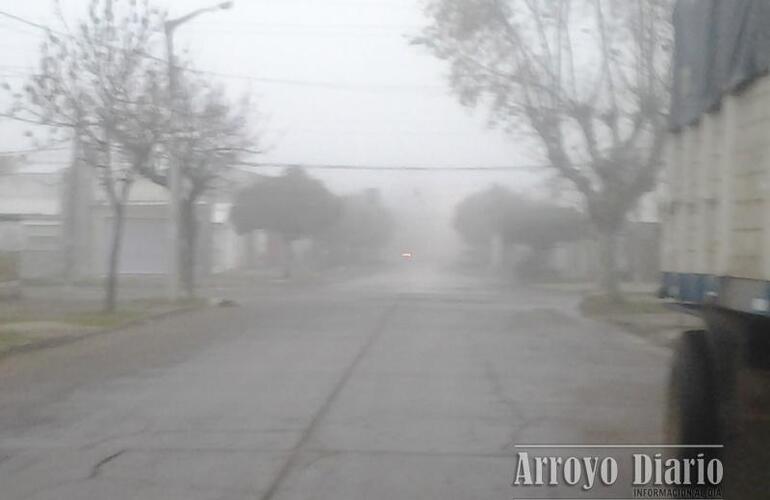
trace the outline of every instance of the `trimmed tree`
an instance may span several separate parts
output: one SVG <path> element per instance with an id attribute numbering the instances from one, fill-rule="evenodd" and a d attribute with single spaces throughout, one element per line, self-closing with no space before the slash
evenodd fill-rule
<path id="1" fill-rule="evenodd" d="M 340 215 L 340 201 L 324 185 L 321 181 L 308 176 L 302 168 L 289 168 L 279 177 L 266 177 L 237 194 L 234 203 L 231 214 L 231 221 L 239 234 L 246 234 L 258 230 L 263 230 L 281 237 L 284 254 L 283 263 L 283 277 L 289 277 L 291 273 L 291 243 L 305 237 L 317 237 L 325 233 L 336 222 Z"/>
<path id="2" fill-rule="evenodd" d="M 351 263 L 378 262 L 382 255 L 382 251 L 391 240 L 394 229 L 394 217 L 382 201 L 377 190 L 367 190 L 360 193 L 345 196 L 340 199 L 341 209 L 340 216 L 336 223 L 322 237 L 326 247 L 331 253 L 330 257 L 334 263 L 346 262 Z"/>
<path id="3" fill-rule="evenodd" d="M 505 245 L 520 245 L 529 248 L 529 255 L 523 268 L 528 268 L 535 273 L 541 271 L 549 251 L 557 244 L 561 242 L 573 241 L 585 236 L 587 232 L 585 216 L 575 209 L 556 205 L 549 202 L 533 200 L 517 194 L 503 187 L 497 185 L 470 195 L 459 204 L 455 211 L 454 226 L 465 242 L 472 247 L 485 252 L 489 249 L 495 237 L 499 237 Z"/>

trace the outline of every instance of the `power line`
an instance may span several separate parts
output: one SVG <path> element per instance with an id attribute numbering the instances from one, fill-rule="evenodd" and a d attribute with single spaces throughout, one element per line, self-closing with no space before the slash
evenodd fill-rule
<path id="1" fill-rule="evenodd" d="M 196 30 L 197 33 L 204 35 L 211 35 L 235 37 L 300 37 L 320 39 L 332 38 L 363 39 L 398 39 L 406 35 L 405 33 L 395 32 L 388 33 L 383 31 L 366 32 L 362 31 L 352 31 L 312 30 L 308 29 L 304 30 L 242 30 L 222 29 L 206 28 Z"/>
<path id="2" fill-rule="evenodd" d="M 431 92 L 445 90 L 445 86 L 435 85 L 405 84 L 363 84 L 328 81 L 321 81 L 280 78 L 260 77 L 249 75 L 225 73 L 186 67 L 177 67 L 178 70 L 201 75 L 205 75 L 228 79 L 243 80 L 255 83 L 320 88 L 335 90 L 374 92 L 395 91 L 418 91 Z M 72 37 L 68 34 L 54 30 L 49 27 L 0 10 L 1 15 L 33 27 L 52 33 L 67 37 Z M 139 56 L 162 62 L 167 62 L 163 58 L 147 53 L 140 53 Z M 3 75 L 10 78 L 20 78 L 22 75 Z"/>
<path id="3" fill-rule="evenodd" d="M 439 165 L 435 166 L 392 166 L 357 164 L 321 164 L 297 163 L 254 162 L 237 162 L 239 166 L 255 168 L 299 168 L 309 170 L 335 170 L 358 171 L 398 171 L 421 172 L 432 172 L 436 171 L 449 172 L 490 172 L 513 171 L 532 171 L 550 168 L 550 165 L 519 165 L 497 166 L 471 166 L 459 167 L 443 166 Z"/>
<path id="4" fill-rule="evenodd" d="M 245 22 L 219 21 L 213 22 L 212 21 L 199 23 L 202 27 L 215 29 L 236 27 L 240 27 L 252 29 L 274 28 L 291 29 L 319 29 L 323 30 L 334 29 L 367 30 L 399 30 L 418 29 L 423 26 L 419 24 L 353 23 L 324 24 L 314 23 L 284 23 L 262 22 Z"/>
<path id="5" fill-rule="evenodd" d="M 378 91 L 430 91 L 445 90 L 446 87 L 438 85 L 402 84 L 365 84 L 323 81 L 260 77 L 225 73 L 189 68 L 181 68 L 189 72 L 202 74 L 224 78 L 245 80 L 257 83 L 322 88 L 341 90 Z"/>
<path id="6" fill-rule="evenodd" d="M 228 79 L 248 81 L 258 84 L 273 85 L 281 85 L 293 87 L 314 88 L 333 90 L 360 92 L 425 92 L 426 96 L 436 96 L 443 97 L 444 94 L 438 93 L 431 94 L 427 92 L 435 92 L 446 89 L 442 86 L 398 84 L 367 84 L 335 82 L 262 77 L 232 74 L 189 68 L 180 68 L 181 70 L 196 74 Z M 6 73 L 0 72 L 0 77 L 4 78 L 21 79 L 30 78 L 37 75 L 29 73 L 25 74 L 19 73 Z"/>
<path id="7" fill-rule="evenodd" d="M 464 173 L 471 172 L 488 173 L 517 171 L 521 172 L 528 171 L 535 171 L 552 168 L 546 164 L 536 165 L 482 166 L 455 167 L 442 165 L 430 166 L 396 166 L 353 164 L 323 164 L 301 163 L 259 162 L 250 162 L 244 161 L 234 164 L 245 169 L 275 169 L 300 168 L 306 170 L 348 171 L 371 172 L 381 171 L 386 172 L 447 172 Z M 68 166 L 69 162 L 61 161 L 32 161 L 37 165 L 60 166 Z"/>
<path id="8" fill-rule="evenodd" d="M 15 156 L 20 156 L 39 153 L 46 152 L 61 151 L 68 150 L 71 148 L 64 146 L 54 146 L 50 147 L 44 147 L 21 150 L 4 151 L 0 151 L 0 157 Z M 44 163 L 42 162 L 34 162 L 37 163 Z"/>
<path id="9" fill-rule="evenodd" d="M 39 32 L 38 28 L 34 30 L 27 26 L 21 26 L 18 24 L 11 22 L 14 20 L 5 20 L 1 26 L 0 25 L 0 30 L 5 31 L 11 31 L 18 35 L 37 36 Z"/>
<path id="10" fill-rule="evenodd" d="M 29 26 L 44 30 L 45 31 L 56 32 L 47 26 L 34 22 L 4 11 L 0 11 L 0 15 L 1 15 Z"/>

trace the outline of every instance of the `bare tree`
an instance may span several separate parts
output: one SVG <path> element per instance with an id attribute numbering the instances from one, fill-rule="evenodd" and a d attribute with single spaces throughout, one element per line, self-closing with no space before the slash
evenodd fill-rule
<path id="1" fill-rule="evenodd" d="M 199 226 L 197 218 L 197 205 L 208 192 L 227 182 L 227 174 L 246 154 L 258 154 L 259 135 L 251 133 L 249 118 L 253 108 L 247 96 L 234 103 L 229 102 L 222 88 L 196 76 L 195 72 L 188 69 L 183 78 L 178 78 L 173 112 L 169 112 L 167 121 L 148 123 L 145 127 L 159 127 L 156 133 L 144 136 L 148 143 L 144 149 L 152 147 L 155 135 L 165 137 L 162 152 L 167 161 L 159 162 L 145 162 L 138 169 L 139 173 L 162 187 L 170 188 L 169 156 L 179 163 L 182 177 L 182 193 L 180 207 L 180 233 L 182 244 L 179 259 L 183 287 L 188 296 L 193 296 L 195 291 L 196 260 Z"/>
<path id="2" fill-rule="evenodd" d="M 465 105 L 489 107 L 491 124 L 504 128 L 520 139 L 522 134 L 533 138 L 545 161 L 581 194 L 588 214 L 600 238 L 603 289 L 613 299 L 621 298 L 616 270 L 617 234 L 643 195 L 654 188 L 661 163 L 668 99 L 672 33 L 670 0 L 427 0 L 425 10 L 431 22 L 414 42 L 428 47 L 435 55 L 449 63 L 451 87 Z"/>
<path id="3" fill-rule="evenodd" d="M 157 60 L 149 55 L 154 34 L 162 33 L 162 14 L 150 7 L 148 0 L 91 0 L 87 15 L 72 32 L 49 31 L 42 46 L 39 71 L 25 87 L 9 113 L 15 119 L 48 127 L 55 135 L 64 133 L 79 144 L 80 159 L 95 170 L 112 212 L 112 232 L 105 284 L 104 308 L 108 311 L 114 310 L 116 304 L 119 261 L 125 216 L 125 209 L 137 171 L 151 159 L 154 147 L 145 147 L 150 141 L 135 142 L 137 123 L 148 120 L 141 114 L 160 109 L 147 99 L 148 89 L 155 85 Z M 62 21 L 63 29 L 67 30 L 66 23 Z"/>

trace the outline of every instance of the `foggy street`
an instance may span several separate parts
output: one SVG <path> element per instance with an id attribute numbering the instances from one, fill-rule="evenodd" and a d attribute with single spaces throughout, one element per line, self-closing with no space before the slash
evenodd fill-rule
<path id="1" fill-rule="evenodd" d="M 411 267 L 411 262 L 394 272 L 307 288 L 263 289 L 238 295 L 239 307 L 206 309 L 91 338 L 62 347 L 19 355 L 0 361 L 0 497 L 17 500 L 228 499 L 510 499 L 516 445 L 531 443 L 658 443 L 668 359 L 666 352 L 605 324 L 579 317 L 576 295 L 531 289 L 513 289 L 444 271 Z"/>
<path id="2" fill-rule="evenodd" d="M 0 58 L 0 500 L 617 500 L 642 498 L 767 499 L 770 462 L 770 0 L 574 0 L 28 0 L 0 5 L 0 28 L 6 47 Z"/>

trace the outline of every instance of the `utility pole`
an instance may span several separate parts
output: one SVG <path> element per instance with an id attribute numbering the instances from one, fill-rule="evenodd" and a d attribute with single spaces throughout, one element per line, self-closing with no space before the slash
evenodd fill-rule
<path id="1" fill-rule="evenodd" d="M 63 184 L 62 209 L 63 215 L 61 229 L 63 248 L 63 277 L 70 284 L 75 282 L 79 277 L 79 266 L 78 245 L 78 239 L 81 235 L 79 230 L 83 222 L 79 218 L 82 212 L 79 208 L 79 203 L 83 194 L 81 189 L 83 184 L 81 179 L 82 171 L 80 164 L 80 153 L 79 135 L 77 132 L 73 135 L 70 167 L 66 171 Z"/>
<path id="2" fill-rule="evenodd" d="M 183 261 L 181 257 L 183 246 L 181 239 L 181 206 L 183 193 L 182 178 L 182 167 L 172 144 L 169 162 L 168 188 L 170 192 L 169 235 L 169 293 L 172 300 L 180 300 L 182 287 L 181 281 Z M 213 6 L 196 10 L 186 15 L 166 22 L 164 26 L 166 39 L 169 100 L 173 116 L 176 110 L 177 90 L 177 68 L 175 60 L 174 41 L 175 30 L 180 26 L 204 13 L 230 9 L 234 6 L 232 1 L 226 1 Z M 195 249 L 188 249 L 188 251 L 195 251 Z"/>

